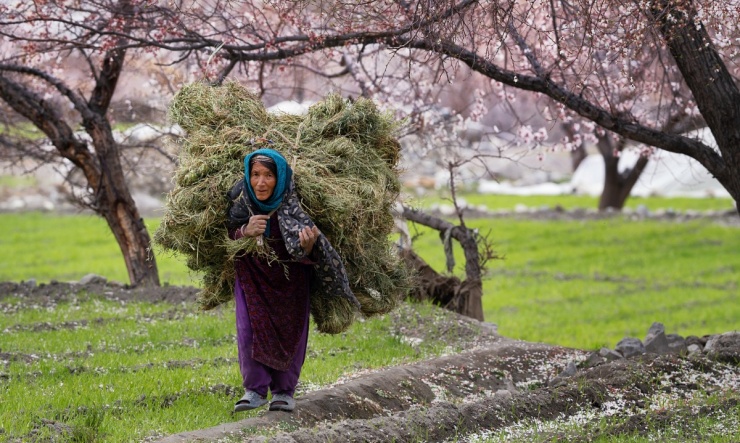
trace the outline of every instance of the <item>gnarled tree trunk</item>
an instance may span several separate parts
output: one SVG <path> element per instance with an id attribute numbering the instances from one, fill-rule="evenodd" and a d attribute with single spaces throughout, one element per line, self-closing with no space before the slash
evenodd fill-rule
<path id="1" fill-rule="evenodd" d="M 424 288 L 427 292 L 427 298 L 458 313 L 478 320 L 483 321 L 481 259 L 478 249 L 478 243 L 473 231 L 463 226 L 456 226 L 449 222 L 422 212 L 403 206 L 402 216 L 406 219 L 439 231 L 441 235 L 445 233 L 459 242 L 464 250 L 466 278 L 462 282 L 455 276 L 445 277 L 438 274 L 413 252 L 407 252 L 402 255 L 413 268 L 421 272 Z M 417 293 L 416 298 L 422 297 Z"/>
<path id="2" fill-rule="evenodd" d="M 12 108 L 44 132 L 61 157 L 68 159 L 83 172 L 90 192 L 80 203 L 90 208 L 105 219 L 119 244 L 126 264 L 131 285 L 146 286 L 159 285 L 158 270 L 153 256 L 148 252 L 152 241 L 126 184 L 120 160 L 121 151 L 113 136 L 106 114 L 122 70 L 126 51 L 122 49 L 115 49 L 108 52 L 95 80 L 95 86 L 87 102 L 78 92 L 70 89 L 55 77 L 36 69 L 13 65 L 0 65 L 0 97 Z M 29 86 L 15 80 L 15 76 L 30 76 L 43 81 L 55 88 L 72 104 L 81 117 L 86 132 L 91 137 L 91 142 L 81 140 L 52 104 L 39 95 Z"/>
<path id="3" fill-rule="evenodd" d="M 94 131 L 100 135 L 93 138 L 96 148 L 98 168 L 85 167 L 85 174 L 89 183 L 96 183 L 98 186 L 93 187 L 95 199 L 92 208 L 105 219 L 115 238 L 122 252 L 131 284 L 135 286 L 160 286 L 158 271 L 154 256 L 150 251 L 151 239 L 146 227 L 126 184 L 119 156 L 119 151 L 106 120 L 102 119 L 94 125 Z"/>
<path id="4" fill-rule="evenodd" d="M 608 133 L 600 137 L 597 145 L 598 149 L 604 160 L 605 175 L 604 186 L 600 197 L 598 210 L 603 211 L 611 208 L 619 210 L 623 209 L 625 203 L 637 181 L 648 163 L 648 158 L 645 156 L 640 156 L 634 166 L 621 172 L 619 170 L 619 166 L 620 154 L 623 150 L 626 144 L 624 138 Z M 618 137 L 618 142 L 614 142 L 614 137 Z"/>
<path id="5" fill-rule="evenodd" d="M 717 51 L 708 32 L 701 22 L 695 5 L 693 1 L 661 0 L 650 2 L 650 12 L 664 38 L 677 66 L 691 91 L 700 112 L 716 141 L 719 152 L 705 149 L 687 153 L 705 166 L 730 193 L 740 212 L 740 88 Z M 678 149 L 669 149 L 675 152 L 682 152 Z"/>

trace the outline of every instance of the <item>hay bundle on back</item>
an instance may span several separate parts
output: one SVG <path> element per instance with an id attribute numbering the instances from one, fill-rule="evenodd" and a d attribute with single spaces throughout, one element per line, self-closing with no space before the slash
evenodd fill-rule
<path id="1" fill-rule="evenodd" d="M 390 116 L 380 113 L 372 101 L 361 99 L 351 103 L 337 95 L 330 95 L 310 108 L 306 116 L 270 115 L 257 96 L 233 81 L 218 87 L 197 83 L 184 87 L 176 96 L 170 108 L 170 117 L 186 131 L 175 177 L 175 186 L 167 198 L 165 215 L 153 239 L 165 249 L 186 255 L 188 268 L 203 273 L 203 287 L 197 298 L 202 309 L 209 309 L 233 299 L 234 270 L 233 257 L 242 249 L 265 254 L 254 242 L 229 240 L 225 226 L 228 204 L 226 194 L 236 181 L 244 178 L 243 159 L 250 152 L 264 146 L 252 141 L 266 139 L 272 140 L 271 148 L 280 152 L 293 165 L 297 193 L 305 210 L 327 237 L 344 261 L 352 289 L 362 306 L 360 311 L 367 316 L 389 312 L 406 293 L 410 281 L 408 271 L 393 251 L 388 237 L 393 227 L 391 207 L 400 190 L 397 167 L 400 147 L 394 137 L 395 125 Z M 336 333 L 346 330 L 354 319 L 354 308 L 347 299 L 321 293 L 311 292 L 311 312 L 321 332 Z"/>

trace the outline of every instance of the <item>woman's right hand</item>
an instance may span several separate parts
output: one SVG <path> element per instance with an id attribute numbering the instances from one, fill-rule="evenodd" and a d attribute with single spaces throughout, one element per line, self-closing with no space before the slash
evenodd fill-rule
<path id="1" fill-rule="evenodd" d="M 243 236 L 252 237 L 256 237 L 261 235 L 265 232 L 269 215 L 254 215 L 249 218 L 249 222 L 245 225 L 243 225 L 240 229 Z"/>

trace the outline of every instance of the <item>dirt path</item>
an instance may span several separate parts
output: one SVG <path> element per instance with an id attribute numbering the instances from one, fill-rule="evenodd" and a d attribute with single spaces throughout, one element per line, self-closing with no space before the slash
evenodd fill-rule
<path id="1" fill-rule="evenodd" d="M 343 437 L 350 441 L 387 441 L 387 432 L 394 429 L 399 435 L 409 437 L 415 426 L 418 430 L 435 428 L 434 422 L 441 418 L 443 423 L 461 412 L 451 402 L 477 403 L 486 398 L 511 398 L 511 393 L 519 390 L 516 385 L 532 382 L 532 376 L 537 378 L 554 376 L 548 367 L 533 367 L 539 362 L 566 361 L 584 356 L 583 352 L 552 346 L 515 341 L 498 336 L 484 347 L 460 354 L 451 355 L 415 364 L 389 368 L 356 378 L 338 386 L 308 393 L 298 398 L 296 409 L 292 414 L 266 411 L 260 416 L 218 426 L 213 428 L 173 435 L 158 441 L 170 443 L 186 441 L 212 441 L 232 435 L 253 433 L 257 428 L 286 429 L 303 429 L 285 434 L 286 441 L 302 441 L 318 432 L 314 427 L 320 424 L 320 433 L 338 434 L 324 436 L 321 440 L 342 441 Z"/>
<path id="2" fill-rule="evenodd" d="M 286 443 L 327 441 L 336 442 L 440 442 L 473 433 L 498 429 L 526 420 L 546 421 L 590 417 L 593 422 L 605 415 L 621 414 L 630 418 L 614 429 L 603 428 L 601 432 L 618 434 L 644 430 L 648 421 L 655 427 L 655 417 L 649 417 L 653 396 L 665 394 L 688 398 L 699 392 L 740 388 L 738 367 L 700 357 L 688 358 L 647 354 L 638 359 L 622 359 L 578 370 L 572 375 L 559 373 L 570 361 L 583 364 L 588 352 L 497 337 L 484 347 L 416 364 L 390 368 L 357 378 L 341 385 L 309 393 L 297 399 L 297 409 L 291 414 L 266 411 L 259 416 L 207 429 L 168 436 L 158 442 L 215 441 L 231 437 L 242 442 L 265 442 Z M 668 408 L 660 417 L 668 427 L 695 415 L 693 408 Z M 705 413 L 736 406 L 736 399 L 727 404 L 717 403 L 705 406 Z"/>

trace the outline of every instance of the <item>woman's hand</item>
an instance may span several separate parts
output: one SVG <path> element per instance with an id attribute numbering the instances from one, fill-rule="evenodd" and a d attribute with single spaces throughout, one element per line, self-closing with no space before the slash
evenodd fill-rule
<path id="1" fill-rule="evenodd" d="M 250 237 L 257 237 L 261 235 L 265 232 L 269 215 L 254 215 L 249 218 L 249 222 L 246 224 L 241 226 L 240 231 L 243 236 Z"/>
<path id="2" fill-rule="evenodd" d="M 312 251 L 313 247 L 317 240 L 320 232 L 316 226 L 310 228 L 306 225 L 299 233 L 299 239 L 301 248 L 304 250 L 306 255 L 309 255 Z"/>

